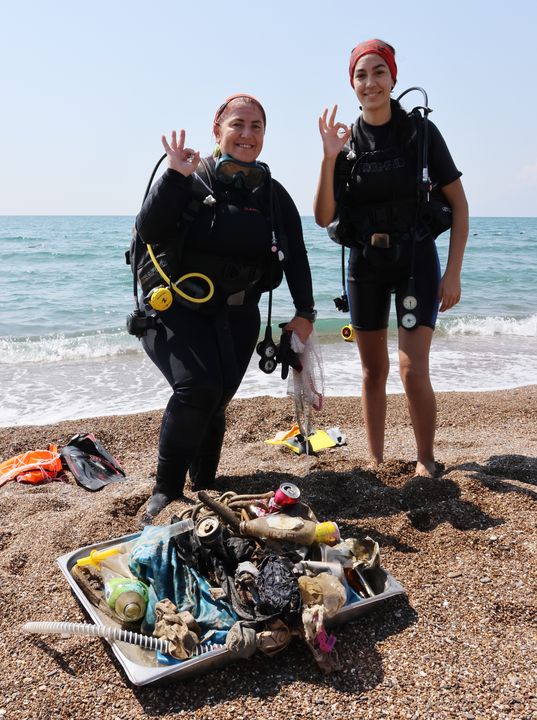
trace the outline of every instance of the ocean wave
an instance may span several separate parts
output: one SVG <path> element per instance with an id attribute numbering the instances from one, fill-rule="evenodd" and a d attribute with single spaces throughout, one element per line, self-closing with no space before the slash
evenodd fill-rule
<path id="1" fill-rule="evenodd" d="M 449 336 L 462 335 L 487 336 L 488 337 L 498 335 L 506 336 L 529 337 L 537 337 L 537 314 L 520 318 L 512 317 L 490 316 L 486 317 L 466 316 L 443 321 L 440 321 L 438 327 L 439 333 Z"/>
<path id="2" fill-rule="evenodd" d="M 141 412 L 165 407 L 171 391 L 163 376 L 143 352 L 131 352 L 111 358 L 71 360 L 52 366 L 42 363 L 23 363 L 13 366 L 0 366 L 0 426 L 53 423 L 63 420 Z M 537 384 L 537 356 L 527 352 L 527 339 L 518 340 L 467 336 L 453 339 L 445 336 L 434 340 L 431 356 L 431 380 L 436 391 L 483 391 Z M 359 360 L 354 346 L 342 341 L 337 344 L 325 345 L 322 349 L 325 374 L 325 395 L 330 396 L 359 396 L 362 378 Z M 287 394 L 287 382 L 283 382 L 278 371 L 270 375 L 260 372 L 255 352 L 236 397 L 272 396 L 281 398 Z M 398 370 L 397 336 L 388 342 L 391 369 L 388 377 L 387 390 L 390 394 L 403 392 Z M 51 383 L 51 370 L 55 379 Z M 289 397 L 289 409 L 293 403 Z"/>
<path id="3" fill-rule="evenodd" d="M 44 363 L 48 364 L 84 360 L 97 360 L 108 357 L 115 357 L 143 352 L 139 343 L 123 329 L 110 328 L 81 333 L 69 332 L 29 336 L 0 336 L 0 365 L 14 365 L 22 363 Z M 488 317 L 464 316 L 447 319 L 440 319 L 437 329 L 436 337 L 446 339 L 464 336 L 468 338 L 496 338 L 495 342 L 509 342 L 509 337 L 527 338 L 537 336 L 537 313 L 528 317 L 519 318 L 492 316 Z M 316 327 L 319 340 L 323 346 L 336 346 L 339 350 L 342 346 L 340 330 L 349 320 L 346 316 L 341 318 L 323 318 L 318 320 Z M 395 318 L 391 316 L 388 337 L 394 342 L 397 337 Z M 273 318 L 273 331 L 275 338 L 279 338 L 278 320 Z M 262 324 L 262 335 L 265 328 Z"/>
<path id="4" fill-rule="evenodd" d="M 140 345 L 129 335 L 123 331 L 99 331 L 92 334 L 88 333 L 83 335 L 56 334 L 37 337 L 0 337 L 0 365 L 18 365 L 22 363 L 52 363 L 113 357 L 142 352 Z"/>

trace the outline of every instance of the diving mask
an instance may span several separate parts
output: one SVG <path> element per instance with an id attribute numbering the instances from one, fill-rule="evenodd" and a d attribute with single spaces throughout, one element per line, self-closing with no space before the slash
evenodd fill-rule
<path id="1" fill-rule="evenodd" d="M 232 185 L 240 189 L 252 190 L 263 185 L 267 177 L 267 171 L 264 165 L 255 161 L 250 163 L 239 161 L 229 155 L 224 155 L 218 159 L 215 167 L 216 179 L 226 185 Z"/>

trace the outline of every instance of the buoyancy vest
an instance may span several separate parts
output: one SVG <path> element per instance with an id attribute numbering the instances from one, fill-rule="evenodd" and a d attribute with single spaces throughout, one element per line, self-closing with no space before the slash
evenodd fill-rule
<path id="1" fill-rule="evenodd" d="M 204 214 L 209 233 L 213 231 L 217 203 L 226 203 L 225 194 L 212 189 L 217 188 L 213 165 L 205 160 L 199 166 L 196 173 L 202 180 L 193 179 L 191 195 L 178 223 L 177 236 L 148 248 L 134 228 L 129 257 L 130 262 L 136 257 L 136 268 L 132 268 L 136 274 L 146 302 L 153 290 L 164 285 L 171 286 L 173 301 L 203 313 L 213 313 L 224 304 L 243 304 L 250 297 L 257 297 L 263 292 L 276 288 L 282 282 L 283 270 L 277 254 L 268 242 L 265 255 L 256 262 L 242 262 L 237 259 L 200 251 L 189 241 L 193 224 Z M 278 213 L 279 203 L 269 175 L 265 192 L 259 193 L 258 208 L 267 224 L 268 236 L 275 225 L 278 238 L 278 249 L 282 247 L 283 255 L 287 257 L 285 233 L 280 231 Z M 214 202 L 207 203 L 208 189 L 213 191 Z M 233 295 L 237 301 L 231 301 Z"/>
<path id="2" fill-rule="evenodd" d="M 423 118 L 417 110 L 408 114 L 397 104 L 392 102 L 392 121 L 383 149 L 371 151 L 361 127 L 360 118 L 352 127 L 350 145 L 343 148 L 336 162 L 335 185 L 339 190 L 337 201 L 337 218 L 329 227 L 329 235 L 334 241 L 347 247 L 369 244 L 374 233 L 386 233 L 396 242 L 412 237 L 417 241 L 434 238 L 451 226 L 451 208 L 439 188 L 432 187 L 427 202 L 419 202 L 419 179 L 424 141 Z M 402 172 L 401 156 L 410 164 L 415 180 L 409 184 L 408 189 L 401 194 L 393 192 L 391 197 L 381 202 L 360 203 L 358 199 L 359 193 L 356 189 L 356 178 L 361 173 L 378 173 Z"/>

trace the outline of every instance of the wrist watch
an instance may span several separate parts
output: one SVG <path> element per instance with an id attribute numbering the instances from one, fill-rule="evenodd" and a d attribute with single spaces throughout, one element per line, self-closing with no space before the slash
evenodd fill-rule
<path id="1" fill-rule="evenodd" d="M 296 311 L 295 313 L 295 317 L 298 317 L 303 318 L 308 320 L 312 323 L 314 323 L 317 315 L 317 311 L 313 309 L 312 311 Z"/>

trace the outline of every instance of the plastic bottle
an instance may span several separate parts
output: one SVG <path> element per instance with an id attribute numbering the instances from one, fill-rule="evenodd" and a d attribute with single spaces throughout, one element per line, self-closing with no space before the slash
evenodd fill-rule
<path id="1" fill-rule="evenodd" d="M 115 612 L 119 619 L 130 622 L 135 622 L 140 620 L 145 616 L 148 600 L 148 587 L 141 581 L 134 578 L 117 577 L 110 576 L 106 570 L 102 568 L 103 574 L 105 599 L 109 607 Z"/>
<path id="2" fill-rule="evenodd" d="M 281 513 L 276 513 L 241 522 L 240 533 L 246 536 L 263 539 L 271 539 L 303 546 L 309 546 L 316 542 L 325 542 L 339 536 L 339 532 L 336 523 L 319 523 L 299 517 L 294 517 Z M 326 533 L 327 525 L 331 526 L 332 533 Z"/>

